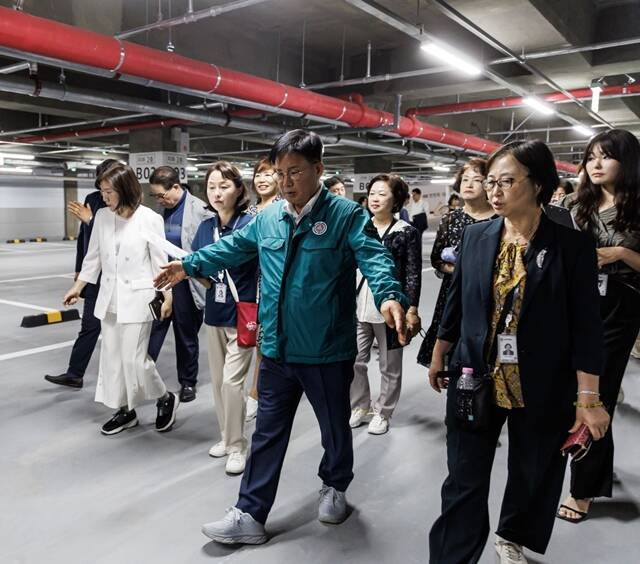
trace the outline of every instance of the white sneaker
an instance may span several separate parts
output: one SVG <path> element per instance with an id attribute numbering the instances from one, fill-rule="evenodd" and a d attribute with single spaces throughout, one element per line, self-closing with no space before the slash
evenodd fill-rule
<path id="1" fill-rule="evenodd" d="M 245 421 L 248 422 L 256 418 L 258 409 L 258 401 L 253 398 L 249 396 L 246 402 L 246 414 Z"/>
<path id="2" fill-rule="evenodd" d="M 226 449 L 226 445 L 224 441 L 220 441 L 212 446 L 209 451 L 209 455 L 212 457 L 219 458 L 223 457 L 227 455 Z"/>
<path id="3" fill-rule="evenodd" d="M 204 535 L 217 542 L 225 544 L 261 544 L 267 541 L 267 536 L 263 525 L 255 520 L 250 514 L 246 513 L 235 507 L 227 509 L 225 517 L 220 520 L 202 525 L 202 531 Z"/>
<path id="4" fill-rule="evenodd" d="M 369 415 L 369 410 L 359 407 L 352 410 L 350 419 L 349 424 L 351 428 L 356 428 L 363 424 Z"/>
<path id="5" fill-rule="evenodd" d="M 524 556 L 522 546 L 504 539 L 497 535 L 496 534 L 495 548 L 500 560 L 500 564 L 527 564 L 527 560 Z"/>
<path id="6" fill-rule="evenodd" d="M 389 419 L 385 417 L 378 413 L 376 413 L 369 424 L 368 429 L 368 433 L 372 434 L 377 435 L 385 434 L 388 430 L 389 424 Z"/>
<path id="7" fill-rule="evenodd" d="M 246 463 L 246 455 L 240 452 L 231 452 L 227 461 L 225 469 L 226 473 L 235 475 L 243 473 Z"/>

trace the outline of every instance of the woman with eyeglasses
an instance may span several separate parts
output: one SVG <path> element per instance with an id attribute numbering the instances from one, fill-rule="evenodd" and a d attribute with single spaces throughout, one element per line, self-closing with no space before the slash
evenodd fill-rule
<path id="1" fill-rule="evenodd" d="M 482 184 L 485 178 L 486 170 L 486 160 L 479 158 L 472 158 L 457 172 L 454 190 L 462 196 L 464 203 L 463 208 L 453 208 L 442 217 L 435 239 L 431 254 L 431 262 L 436 274 L 442 281 L 431 323 L 421 347 L 417 361 L 429 365 L 437 335 L 438 328 L 444 309 L 462 233 L 467 226 L 481 221 L 485 221 L 495 216 L 493 209 L 488 201 L 487 196 Z"/>
<path id="2" fill-rule="evenodd" d="M 152 316 L 149 306 L 156 296 L 152 279 L 160 273 L 160 266 L 166 262 L 166 255 L 148 242 L 147 231 L 160 239 L 166 238 L 162 218 L 142 203 L 142 190 L 134 172 L 130 167 L 117 163 L 104 170 L 97 180 L 105 206 L 96 213 L 88 249 L 76 282 L 64 297 L 64 305 L 74 305 L 86 284 L 100 283 L 94 314 L 101 321 L 102 343 L 95 400 L 117 411 L 101 428 L 102 434 L 113 435 L 138 425 L 135 407 L 147 400 L 157 399 L 156 430 L 160 432 L 170 431 L 174 423 L 179 402 L 177 395 L 168 391 L 147 351 L 152 325 Z M 168 318 L 172 312 L 172 291 L 165 291 L 160 313 L 161 320 Z"/>
<path id="3" fill-rule="evenodd" d="M 600 296 L 599 305 L 604 327 L 605 358 L 600 397 L 594 396 L 605 404 L 612 419 L 624 373 L 640 327 L 640 144 L 635 136 L 628 131 L 615 129 L 598 134 L 592 138 L 584 154 L 582 165 L 586 173 L 576 195 L 572 194 L 564 200 L 579 227 L 591 235 L 597 246 Z M 559 518 L 575 523 L 585 520 L 593 497 L 612 497 L 614 449 L 612 432 L 610 427 L 603 440 L 593 445 L 587 456 L 571 465 L 570 495 L 558 510 Z"/>
<path id="4" fill-rule="evenodd" d="M 253 182 L 253 186 L 257 196 L 257 202 L 249 206 L 247 214 L 254 216 L 260 213 L 271 204 L 282 199 L 279 193 L 278 179 L 274 168 L 268 157 L 264 157 L 257 161 L 254 167 Z M 260 350 L 263 334 L 261 325 L 259 326 L 257 336 L 256 358 L 253 379 L 253 383 L 248 395 L 246 405 L 246 421 L 251 421 L 256 417 L 258 409 L 258 384 L 260 365 L 262 358 Z M 258 279 L 258 288 L 260 288 L 260 276 Z"/>
<path id="5" fill-rule="evenodd" d="M 490 532 L 488 497 L 492 466 L 498 439 L 505 422 L 508 428 L 508 475 L 494 547 L 502 563 L 526 563 L 523 547 L 544 554 L 550 538 L 567 463 L 560 450 L 568 435 L 584 424 L 598 441 L 608 429 L 609 415 L 594 398 L 598 391 L 603 356 L 602 327 L 597 304 L 597 261 L 594 243 L 582 233 L 551 222 L 542 211 L 559 182 L 554 160 L 549 148 L 541 141 L 516 141 L 500 148 L 488 158 L 485 190 L 498 219 L 466 227 L 463 234 L 446 305 L 429 369 L 430 384 L 437 393 L 447 388 L 446 422 L 448 475 L 442 489 L 442 512 L 430 531 L 430 563 L 478 563 Z M 455 345 L 448 369 L 445 373 L 445 358 Z"/>
<path id="6" fill-rule="evenodd" d="M 208 357 L 215 405 L 221 439 L 210 448 L 209 455 L 215 458 L 227 457 L 225 472 L 230 475 L 241 474 L 245 468 L 248 444 L 244 432 L 246 412 L 244 385 L 249 371 L 254 349 L 238 346 L 237 329 L 237 309 L 233 288 L 235 287 L 240 302 L 255 302 L 257 295 L 257 259 L 253 259 L 239 266 L 220 271 L 211 280 L 211 286 L 206 293 L 204 320 L 208 347 Z M 192 243 L 192 248 L 195 252 L 244 227 L 254 219 L 246 212 L 249 202 L 248 192 L 238 168 L 225 161 L 219 161 L 208 168 L 205 180 L 209 208 L 215 215 L 201 223 Z"/>

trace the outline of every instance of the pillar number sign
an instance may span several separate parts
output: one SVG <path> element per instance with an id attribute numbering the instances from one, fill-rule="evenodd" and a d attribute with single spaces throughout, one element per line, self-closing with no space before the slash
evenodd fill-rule
<path id="1" fill-rule="evenodd" d="M 138 153 L 133 153 L 129 155 L 129 163 L 141 183 L 148 183 L 151 176 L 156 168 L 162 166 L 169 166 L 173 168 L 178 172 L 181 183 L 187 183 L 187 154 L 162 151 L 156 152 Z"/>

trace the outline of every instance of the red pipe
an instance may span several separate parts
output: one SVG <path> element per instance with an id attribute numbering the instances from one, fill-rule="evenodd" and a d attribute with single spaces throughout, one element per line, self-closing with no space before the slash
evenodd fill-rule
<path id="1" fill-rule="evenodd" d="M 188 58 L 175 54 L 146 47 L 6 8 L 0 8 L 0 45 L 78 64 L 138 77 L 212 94 L 243 99 L 248 101 L 345 122 L 353 127 L 373 129 L 393 124 L 395 118 L 392 114 L 369 107 L 360 99 L 352 101 L 327 96 Z M 414 118 L 401 117 L 399 125 L 393 132 L 404 137 L 413 137 L 465 149 L 486 153 L 492 151 L 498 144 L 481 138 L 420 122 Z M 567 163 L 573 172 L 576 167 Z"/>
<path id="2" fill-rule="evenodd" d="M 72 138 L 78 138 L 95 137 L 113 134 L 121 134 L 137 130 L 152 129 L 162 127 L 170 127 L 194 123 L 180 119 L 166 119 L 164 120 L 159 120 L 131 123 L 126 123 L 116 126 L 107 126 L 98 128 L 86 129 L 75 129 L 44 135 L 35 135 L 16 138 L 16 142 L 27 143 L 48 142 Z"/>
<path id="3" fill-rule="evenodd" d="M 520 107 L 525 105 L 522 96 L 505 98 L 473 101 L 412 108 L 408 109 L 405 114 L 408 117 L 454 114 L 478 111 Z M 600 98 L 629 96 L 640 94 L 640 85 L 609 86 L 602 88 Z M 543 95 L 537 97 L 545 102 L 558 103 L 567 102 L 572 99 L 560 92 L 554 92 Z M 572 95 L 580 100 L 590 99 L 592 95 L 591 88 L 583 88 L 569 91 Z"/>

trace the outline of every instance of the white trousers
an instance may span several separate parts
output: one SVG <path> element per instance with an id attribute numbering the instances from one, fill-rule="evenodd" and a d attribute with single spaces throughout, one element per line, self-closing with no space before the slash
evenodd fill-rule
<path id="1" fill-rule="evenodd" d="M 117 323 L 115 314 L 107 313 L 101 323 L 102 342 L 99 365 L 99 374 L 96 389 L 95 401 L 100 402 L 113 409 L 124 407 L 131 410 L 144 401 L 156 399 L 163 396 L 167 390 L 165 384 L 156 370 L 154 361 L 147 354 L 152 322 L 136 323 Z"/>
<path id="2" fill-rule="evenodd" d="M 237 343 L 237 329 L 230 327 L 217 327 L 206 325 L 206 331 L 208 346 L 208 356 L 212 382 L 215 407 L 222 439 L 226 446 L 227 453 L 236 452 L 246 453 L 247 447 L 247 441 L 244 435 L 244 428 L 246 411 L 244 385 L 249 370 L 254 348 L 247 348 L 239 347 Z"/>

